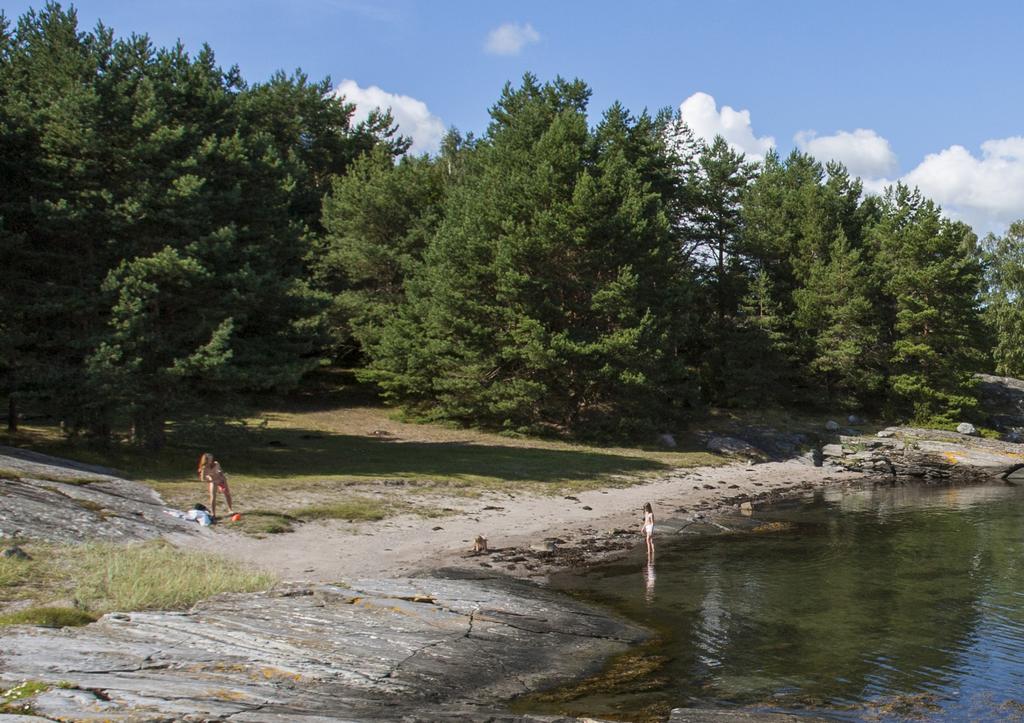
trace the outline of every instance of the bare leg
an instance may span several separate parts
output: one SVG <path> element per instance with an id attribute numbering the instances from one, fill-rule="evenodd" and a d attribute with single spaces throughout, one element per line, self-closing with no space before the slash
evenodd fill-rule
<path id="1" fill-rule="evenodd" d="M 226 501 L 227 507 L 227 511 L 229 515 L 233 514 L 233 509 L 231 493 L 227 484 L 223 485 L 223 490 Z"/>
<path id="2" fill-rule="evenodd" d="M 209 508 L 211 517 L 216 517 L 216 486 L 212 481 L 209 485 Z"/>

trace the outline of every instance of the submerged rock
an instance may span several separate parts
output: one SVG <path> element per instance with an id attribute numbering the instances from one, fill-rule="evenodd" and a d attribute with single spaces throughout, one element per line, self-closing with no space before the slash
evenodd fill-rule
<path id="1" fill-rule="evenodd" d="M 507 580 L 365 580 L 346 585 L 291 585 L 266 593 L 219 595 L 186 612 L 113 613 L 86 627 L 53 631 L 22 627 L 5 629 L 0 638 L 0 688 L 30 679 L 54 686 L 26 701 L 36 713 L 53 719 L 128 718 L 141 721 L 175 719 L 261 721 L 310 719 L 317 716 L 355 720 L 434 720 L 465 716 L 475 720 L 500 711 L 503 700 L 593 672 L 602 660 L 645 638 L 643 630 L 531 585 Z"/>

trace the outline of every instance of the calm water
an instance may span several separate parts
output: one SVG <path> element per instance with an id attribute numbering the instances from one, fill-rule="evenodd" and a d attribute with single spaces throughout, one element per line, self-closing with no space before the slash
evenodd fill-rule
<path id="1" fill-rule="evenodd" d="M 631 680 L 609 679 L 574 701 L 553 706 L 561 711 L 630 718 L 663 714 L 675 706 L 739 706 L 856 719 L 887 720 L 909 716 L 940 720 L 1023 720 L 1024 711 L 1024 487 L 996 486 L 947 488 L 906 487 L 822 492 L 811 498 L 755 513 L 756 520 L 785 524 L 785 531 L 697 538 L 657 533 L 658 556 L 654 566 L 646 566 L 641 545 L 637 556 L 578 575 L 559 578 L 554 585 L 611 607 L 660 632 L 657 639 L 617 666 L 653 669 Z"/>

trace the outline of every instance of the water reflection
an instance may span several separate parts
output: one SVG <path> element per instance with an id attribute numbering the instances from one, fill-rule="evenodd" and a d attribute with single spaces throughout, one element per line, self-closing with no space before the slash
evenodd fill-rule
<path id="1" fill-rule="evenodd" d="M 645 585 L 644 592 L 644 599 L 647 604 L 653 604 L 655 592 L 656 574 L 653 560 L 648 560 L 644 568 L 644 581 Z"/>
<path id="2" fill-rule="evenodd" d="M 738 704 L 786 710 L 825 709 L 832 716 L 856 718 L 882 716 L 892 701 L 908 702 L 914 714 L 941 718 L 1003 718 L 1000 706 L 1015 705 L 1024 686 L 1024 543 L 1021 538 L 1024 498 L 1021 488 L 1002 486 L 944 488 L 905 487 L 828 492 L 767 511 L 757 510 L 757 517 L 793 523 L 788 531 L 772 534 L 672 540 L 662 537 L 657 597 L 653 564 L 645 566 L 642 595 L 621 576 L 637 574 L 635 559 L 556 582 L 613 605 L 642 622 L 664 632 L 662 654 L 669 660 L 656 675 L 668 684 L 634 683 L 599 701 L 578 701 L 571 710 L 596 715 L 633 707 Z"/>

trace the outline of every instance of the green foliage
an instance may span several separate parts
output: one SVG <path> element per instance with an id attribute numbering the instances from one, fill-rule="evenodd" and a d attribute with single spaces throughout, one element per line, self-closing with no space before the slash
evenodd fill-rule
<path id="1" fill-rule="evenodd" d="M 808 269 L 806 285 L 793 293 L 796 308 L 795 325 L 814 341 L 808 368 L 822 380 L 828 399 L 836 399 L 851 407 L 879 393 L 883 380 L 880 369 L 881 357 L 878 322 L 867 289 L 867 271 L 861 259 L 861 251 L 850 244 L 841 227 L 828 250 L 826 259 L 812 264 Z"/>
<path id="2" fill-rule="evenodd" d="M 891 401 L 898 411 L 915 419 L 955 419 L 969 416 L 977 406 L 971 374 L 983 361 L 976 347 L 981 334 L 977 300 L 981 290 L 982 274 L 974 235 L 966 225 L 942 219 L 937 207 L 918 193 L 899 184 L 884 196 L 881 220 L 869 230 L 871 241 L 878 250 L 876 261 L 884 292 L 891 298 L 894 315 L 890 365 Z"/>
<path id="3" fill-rule="evenodd" d="M 741 301 L 738 309 L 717 332 L 721 351 L 722 366 L 707 373 L 708 378 L 720 374 L 716 399 L 725 406 L 756 406 L 790 400 L 787 395 L 791 385 L 789 361 L 791 344 L 783 329 L 783 321 L 771 282 L 766 272 L 762 270 L 752 280 L 748 291 Z"/>
<path id="4" fill-rule="evenodd" d="M 329 80 L 313 84 L 300 72 L 248 88 L 235 68 L 222 70 L 208 46 L 191 57 L 181 45 L 156 50 L 145 35 L 116 40 L 108 28 L 80 32 L 74 11 L 52 3 L 0 31 L 0 148 L 4 166 L 0 203 L 0 258 L 7 272 L 0 306 L 4 352 L 0 357 L 0 392 L 44 406 L 62 419 L 68 432 L 85 431 L 106 440 L 117 425 L 129 424 L 135 440 L 154 448 L 163 443 L 165 419 L 185 407 L 205 415 L 226 398 L 254 391 L 285 390 L 321 361 L 320 317 L 325 297 L 308 283 L 307 256 L 319 225 L 321 196 L 355 159 L 379 145 L 393 155 L 408 148 L 384 112 L 352 125 L 353 106 L 330 94 Z"/>
<path id="5" fill-rule="evenodd" d="M 56 416 L 67 433 L 109 440 L 123 434 L 152 450 L 162 446 L 171 417 L 212 417 L 251 393 L 286 391 L 327 360 L 362 364 L 361 375 L 415 417 L 522 432 L 616 435 L 648 433 L 681 420 L 698 399 L 728 405 L 818 401 L 887 409 L 901 417 L 954 419 L 974 408 L 968 374 L 982 366 L 989 345 L 998 372 L 1024 374 L 1020 227 L 988 243 L 984 308 L 988 338 L 979 323 L 982 262 L 969 228 L 943 219 L 935 205 L 903 186 L 862 199 L 862 186 L 839 163 L 822 164 L 800 151 L 751 164 L 722 138 L 698 142 L 676 113 L 633 116 L 616 102 L 593 128 L 588 123 L 589 88 L 580 80 L 540 83 L 532 74 L 504 88 L 481 140 L 449 132 L 437 156 L 402 157 L 410 146 L 385 110 L 354 123 L 355 106 L 299 71 L 249 86 L 236 68 L 222 69 L 211 49 L 155 48 L 147 35 L 118 38 L 104 26 L 82 33 L 75 12 L 49 3 L 11 23 L 0 17 L 0 266 L 6 270 L 0 301 L 0 386 L 16 426 L 19 404 Z"/>
<path id="6" fill-rule="evenodd" d="M 329 195 L 324 199 L 322 219 L 326 232 L 318 244 L 312 262 L 318 287 L 332 294 L 332 304 L 328 314 L 329 334 L 339 356 L 354 341 L 365 348 L 378 342 L 380 329 L 404 301 L 404 284 L 421 266 L 424 249 L 438 226 L 445 187 L 444 163 L 436 163 L 425 157 L 413 158 L 406 157 L 395 163 L 390 150 L 382 145 L 354 162 L 347 175 L 336 179 Z"/>
<path id="7" fill-rule="evenodd" d="M 651 189 L 669 162 L 661 127 L 649 118 L 635 119 L 614 105 L 597 128 L 589 131 L 584 114 L 589 91 L 581 82 L 559 80 L 543 86 L 527 75 L 520 89 L 507 87 L 493 111 L 489 133 L 466 158 L 465 176 L 449 190 L 443 219 L 423 256 L 423 269 L 405 284 L 407 303 L 385 322 L 378 341 L 367 348 L 371 361 L 365 376 L 378 382 L 392 399 L 429 409 L 434 417 L 506 428 L 578 430 L 591 425 L 618 432 L 663 414 L 674 398 L 682 398 L 686 382 L 676 351 L 680 336 L 674 312 L 686 293 L 665 201 Z"/>
<path id="8" fill-rule="evenodd" d="M 1010 226 L 1006 234 L 1000 237 L 989 236 L 985 243 L 986 288 L 984 317 L 992 336 L 992 354 L 996 373 L 1019 377 L 1024 376 L 1024 221 L 1018 221 Z"/>

